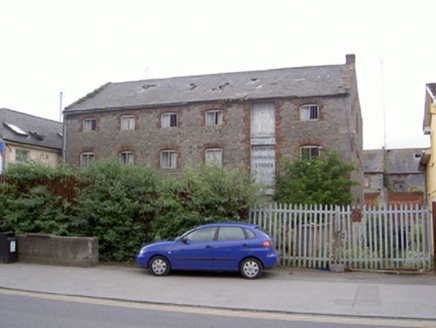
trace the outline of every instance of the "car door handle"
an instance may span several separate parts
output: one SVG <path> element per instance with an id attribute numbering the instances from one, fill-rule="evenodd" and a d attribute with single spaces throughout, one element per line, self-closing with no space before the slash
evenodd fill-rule
<path id="1" fill-rule="evenodd" d="M 214 248 L 210 245 L 207 245 L 206 248 L 207 249 L 211 249 Z"/>
<path id="2" fill-rule="evenodd" d="M 242 247 L 248 247 L 250 245 L 246 244 L 242 244 Z"/>

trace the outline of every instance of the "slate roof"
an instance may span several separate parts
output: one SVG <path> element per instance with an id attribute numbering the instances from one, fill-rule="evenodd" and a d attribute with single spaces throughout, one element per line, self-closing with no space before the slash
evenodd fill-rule
<path id="1" fill-rule="evenodd" d="M 36 146 L 58 150 L 62 150 L 62 123 L 11 110 L 6 108 L 0 108 L 0 137 L 5 141 L 9 141 L 23 144 Z"/>
<path id="2" fill-rule="evenodd" d="M 376 150 L 364 150 L 364 166 L 363 164 L 364 173 L 383 173 L 385 169 L 387 174 L 412 174 L 416 173 L 423 174 L 420 170 L 420 164 L 421 158 L 425 149 L 417 148 L 413 148 L 411 149 L 394 149 L 386 150 L 386 156 L 383 156 L 384 150 L 380 149 Z"/>
<path id="3" fill-rule="evenodd" d="M 115 83 L 108 83 L 67 107 L 64 112 L 81 111 L 100 109 L 111 109 L 145 107 L 166 106 L 198 102 L 226 100 L 270 99 L 288 97 L 304 97 L 342 95 L 349 93 L 347 84 L 348 70 L 347 64 L 339 65 L 274 69 L 270 70 L 215 74 L 168 78 Z"/>
<path id="4" fill-rule="evenodd" d="M 389 174 L 407 174 L 418 173 L 422 174 L 422 171 L 419 170 L 420 161 L 423 154 L 424 149 L 393 149 L 391 150 L 387 150 L 386 164 L 387 168 Z"/>
<path id="5" fill-rule="evenodd" d="M 436 83 L 431 83 L 427 84 L 428 89 L 429 89 L 432 94 L 433 98 L 436 98 Z"/>
<path id="6" fill-rule="evenodd" d="M 383 165 L 384 165 L 383 161 L 383 151 L 382 149 L 379 149 L 375 150 L 364 150 L 363 155 L 364 153 L 363 169 L 365 174 L 366 173 L 383 173 L 384 170 Z"/>
<path id="7" fill-rule="evenodd" d="M 430 83 L 426 84 L 426 91 L 427 89 L 425 101 L 424 115 L 423 126 L 423 130 L 426 135 L 430 134 L 431 128 L 431 122 L 432 116 L 431 111 L 431 107 L 435 101 L 436 97 L 436 83 Z"/>

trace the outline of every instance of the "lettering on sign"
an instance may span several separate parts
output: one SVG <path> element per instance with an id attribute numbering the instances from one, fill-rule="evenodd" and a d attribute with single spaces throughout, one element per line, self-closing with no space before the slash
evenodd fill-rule
<path id="1" fill-rule="evenodd" d="M 256 177 L 256 181 L 261 184 L 266 186 L 274 184 L 275 164 L 275 146 L 271 145 L 263 146 L 252 146 L 251 159 L 252 170 Z"/>
<path id="2" fill-rule="evenodd" d="M 11 241 L 10 244 L 10 253 L 12 253 L 16 252 L 16 241 Z"/>

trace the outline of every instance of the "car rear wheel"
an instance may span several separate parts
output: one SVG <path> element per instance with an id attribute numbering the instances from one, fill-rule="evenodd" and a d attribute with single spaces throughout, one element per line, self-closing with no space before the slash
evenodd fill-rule
<path id="1" fill-rule="evenodd" d="M 159 276 L 163 276 L 168 275 L 168 274 L 170 270 L 170 264 L 168 260 L 165 257 L 161 256 L 156 256 L 150 260 L 149 267 L 150 270 L 153 275 Z"/>
<path id="2" fill-rule="evenodd" d="M 247 279 L 255 279 L 259 277 L 261 275 L 262 271 L 262 265 L 260 261 L 256 259 L 252 258 L 248 258 L 241 262 L 240 271 L 242 276 Z"/>

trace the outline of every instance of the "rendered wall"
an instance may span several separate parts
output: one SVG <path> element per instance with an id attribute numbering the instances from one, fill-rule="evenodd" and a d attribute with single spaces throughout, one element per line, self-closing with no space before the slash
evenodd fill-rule
<path id="1" fill-rule="evenodd" d="M 18 261 L 23 262 L 28 262 L 55 265 L 71 266 L 88 267 L 98 265 L 98 242 L 97 238 L 91 237 L 59 237 L 54 235 L 44 234 L 26 234 L 17 236 Z"/>
<path id="2" fill-rule="evenodd" d="M 59 163 L 61 156 L 61 152 L 53 150 L 36 148 L 31 147 L 23 145 L 16 145 L 9 143 L 5 143 L 4 150 L 5 156 L 4 161 L 5 169 L 9 164 L 15 164 L 16 149 L 19 149 L 29 151 L 29 160 L 40 161 L 54 167 Z"/>

